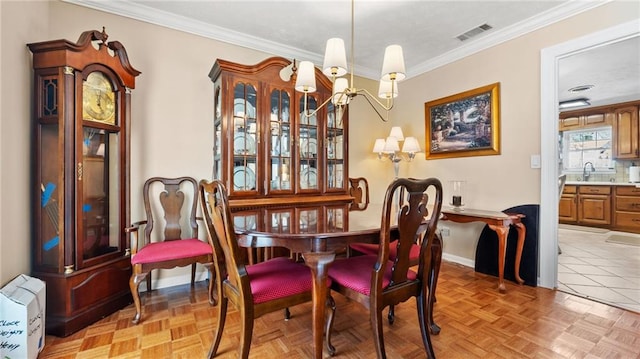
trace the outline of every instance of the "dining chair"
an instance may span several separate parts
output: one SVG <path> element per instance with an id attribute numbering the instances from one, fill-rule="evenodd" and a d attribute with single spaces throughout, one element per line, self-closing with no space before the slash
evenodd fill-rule
<path id="1" fill-rule="evenodd" d="M 228 304 L 233 305 L 239 313 L 241 326 L 239 348 L 239 358 L 248 358 L 255 319 L 265 314 L 307 302 L 312 301 L 312 277 L 310 269 L 305 265 L 284 257 L 277 257 L 252 265 L 246 265 L 246 252 L 241 249 L 237 242 L 226 188 L 222 182 L 201 180 L 199 184 L 201 203 L 209 239 L 216 261 L 215 268 L 217 277 L 224 280 L 217 281 L 219 297 L 217 309 L 218 320 L 208 358 L 215 357 L 220 344 L 225 324 Z M 335 304 L 332 297 L 328 294 L 326 302 L 330 312 L 327 323 L 332 323 L 335 311 Z M 335 354 L 335 349 L 327 345 L 327 349 L 331 355 Z M 329 331 L 326 325 L 327 343 Z M 328 279 L 327 286 L 331 283 Z"/>
<path id="2" fill-rule="evenodd" d="M 379 251 L 379 244 L 367 243 L 352 243 L 349 247 L 348 256 L 358 255 L 377 255 Z M 409 260 L 410 266 L 414 266 L 418 265 L 421 245 L 423 240 L 424 232 L 419 232 L 416 236 L 414 244 L 410 248 Z M 393 238 L 392 239 L 389 245 L 389 257 L 393 262 L 397 255 L 397 239 Z M 395 317 L 394 306 L 390 304 L 388 314 L 388 322 L 393 325 Z M 401 188 L 398 193 L 395 199 L 400 203 L 406 201 L 406 192 Z M 433 334 L 437 334 L 437 329 L 436 332 L 431 331 Z M 435 235 L 440 236 L 439 232 Z M 434 248 L 435 251 L 440 248 Z M 439 237 L 441 243 L 441 237 Z"/>
<path id="3" fill-rule="evenodd" d="M 367 208 L 370 201 L 369 194 L 369 188 L 368 181 L 363 177 L 356 177 L 352 178 L 349 178 L 349 193 L 354 199 L 350 205 L 350 210 L 359 210 L 361 211 Z"/>
<path id="4" fill-rule="evenodd" d="M 212 274 L 213 255 L 210 245 L 198 238 L 198 227 L 196 213 L 198 202 L 198 185 L 195 179 L 188 177 L 171 178 L 161 177 L 152 177 L 145 181 L 143 188 L 143 199 L 146 216 L 146 220 L 133 223 L 130 227 L 125 228 L 125 232 L 131 233 L 131 255 L 132 273 L 129 283 L 136 310 L 132 323 L 139 324 L 141 317 L 141 304 L 139 292 L 139 285 L 146 280 L 148 294 L 151 290 L 151 271 L 158 269 L 169 269 L 191 265 L 191 286 L 195 283 L 196 264 L 201 263 L 207 269 L 209 276 L 209 303 L 215 305 L 215 299 L 213 293 L 214 284 Z M 143 226 L 144 230 L 143 236 L 139 235 Z"/>
<path id="5" fill-rule="evenodd" d="M 437 222 L 440 217 L 442 204 L 442 184 L 437 178 L 417 179 L 398 178 L 389 185 L 385 194 L 381 219 L 380 244 L 378 254 L 357 256 L 336 260 L 329 269 L 328 275 L 332 281 L 331 289 L 362 305 L 369 310 L 370 322 L 374 336 L 374 341 L 378 358 L 386 358 L 382 322 L 382 312 L 385 307 L 402 303 L 412 297 L 416 297 L 417 315 L 421 330 L 423 344 L 428 358 L 435 358 L 431 343 L 427 316 L 431 314 L 429 307 L 429 277 L 432 272 L 431 247 L 436 235 Z M 412 270 L 409 259 L 411 248 L 420 232 L 424 232 L 424 238 L 421 244 L 417 270 Z M 397 254 L 394 260 L 390 260 L 390 243 L 393 238 L 397 238 Z M 394 193 L 402 189 L 406 192 L 406 201 L 401 201 L 400 207 L 394 199 Z M 326 340 L 330 346 L 330 334 Z M 328 326 L 331 334 L 332 321 Z"/>

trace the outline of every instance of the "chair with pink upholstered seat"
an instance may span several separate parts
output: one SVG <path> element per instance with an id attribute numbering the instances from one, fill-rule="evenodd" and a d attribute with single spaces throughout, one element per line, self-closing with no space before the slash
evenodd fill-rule
<path id="1" fill-rule="evenodd" d="M 215 357 L 220 344 L 226 319 L 227 307 L 230 301 L 240 314 L 241 330 L 240 328 L 239 358 L 248 358 L 253 332 L 254 319 L 268 313 L 283 309 L 312 300 L 312 276 L 309 267 L 285 257 L 278 257 L 247 266 L 246 252 L 237 243 L 232 216 L 228 203 L 227 190 L 223 183 L 215 180 L 211 182 L 202 179 L 200 183 L 200 197 L 209 240 L 216 260 L 214 265 L 217 277 L 225 279 L 217 282 L 219 297 L 219 304 L 217 308 L 218 320 L 214 334 L 214 339 L 208 355 L 209 359 Z M 326 305 L 332 310 L 327 321 L 331 323 L 335 310 L 335 304 L 329 294 Z M 332 356 L 336 350 L 328 345 L 327 349 Z"/>
<path id="2" fill-rule="evenodd" d="M 385 307 L 401 303 L 415 296 L 417 304 L 417 315 L 421 330 L 423 343 L 428 358 L 435 358 L 431 343 L 428 325 L 429 307 L 429 286 L 430 276 L 433 272 L 432 249 L 436 234 L 437 223 L 441 213 L 442 201 L 442 185 L 436 178 L 422 179 L 398 178 L 390 184 L 385 194 L 381 221 L 380 242 L 376 255 L 364 255 L 335 260 L 328 273 L 332 281 L 331 289 L 363 305 L 368 310 L 378 358 L 386 358 L 382 322 L 382 312 Z M 423 240 L 419 247 L 418 267 L 415 271 L 410 261 L 410 254 L 419 233 L 424 233 Z M 406 194 L 398 205 L 394 198 L 395 191 L 402 191 Z M 390 261 L 391 243 L 395 239 L 396 257 Z M 397 226 L 393 227 L 394 217 L 397 221 Z"/>
<path id="3" fill-rule="evenodd" d="M 146 220 L 137 222 L 124 230 L 131 234 L 131 254 L 132 274 L 130 280 L 130 288 L 136 309 L 133 323 L 138 324 L 141 318 L 141 303 L 139 293 L 139 285 L 146 280 L 147 286 L 147 292 L 151 292 L 151 271 L 157 269 L 168 269 L 191 265 L 191 286 L 195 283 L 196 263 L 201 263 L 207 269 L 209 276 L 209 300 L 211 304 L 215 304 L 213 293 L 213 274 L 212 270 L 213 256 L 210 245 L 205 241 L 198 239 L 198 226 L 196 214 L 198 200 L 197 181 L 190 177 L 169 178 L 159 177 L 153 177 L 146 181 L 143 188 L 143 192 Z M 140 231 L 144 226 L 144 236 L 139 236 Z"/>

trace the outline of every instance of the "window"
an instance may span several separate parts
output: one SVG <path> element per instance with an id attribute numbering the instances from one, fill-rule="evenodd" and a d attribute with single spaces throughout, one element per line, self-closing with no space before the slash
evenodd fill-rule
<path id="1" fill-rule="evenodd" d="M 612 159 L 611 140 L 612 142 L 612 126 L 601 127 L 581 130 L 564 131 L 561 139 L 562 143 L 563 172 L 582 172 L 585 163 L 590 162 L 594 165 L 596 172 L 610 172 L 614 170 L 614 162 Z"/>

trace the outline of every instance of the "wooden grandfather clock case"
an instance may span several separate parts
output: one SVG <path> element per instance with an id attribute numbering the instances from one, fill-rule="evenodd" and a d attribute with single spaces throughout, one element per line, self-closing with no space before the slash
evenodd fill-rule
<path id="1" fill-rule="evenodd" d="M 32 117 L 33 144 L 32 183 L 32 275 L 46 281 L 46 329 L 49 334 L 67 336 L 131 303 L 129 284 L 131 269 L 128 241 L 124 229 L 130 221 L 130 188 L 129 179 L 130 137 L 130 90 L 135 87 L 135 79 L 140 73 L 130 65 L 125 48 L 117 41 L 107 42 L 108 36 L 104 29 L 82 32 L 76 44 L 66 39 L 27 44 L 33 55 L 34 85 Z"/>

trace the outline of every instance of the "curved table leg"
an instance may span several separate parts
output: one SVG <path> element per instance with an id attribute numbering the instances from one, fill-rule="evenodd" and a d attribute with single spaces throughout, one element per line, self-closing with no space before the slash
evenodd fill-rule
<path id="1" fill-rule="evenodd" d="M 519 273 L 521 261 L 526 232 L 525 226 L 521 223 L 514 223 L 518 233 L 517 250 L 516 249 L 515 265 L 514 272 L 516 281 L 520 284 L 524 284 L 524 280 L 520 277 Z"/>
<path id="2" fill-rule="evenodd" d="M 303 257 L 307 266 L 311 269 L 313 282 L 312 306 L 313 304 L 312 315 L 313 347 L 314 358 L 318 359 L 322 358 L 323 342 L 323 333 L 325 318 L 325 308 L 328 288 L 326 284 L 328 276 L 328 271 L 329 265 L 335 260 L 335 252 L 311 252 L 307 253 L 303 253 Z"/>
<path id="3" fill-rule="evenodd" d="M 504 280 L 504 268 L 506 253 L 506 242 L 508 230 L 508 227 L 489 225 L 489 227 L 497 233 L 498 237 L 498 261 L 499 283 L 499 291 L 502 293 L 506 292 L 506 288 Z"/>

